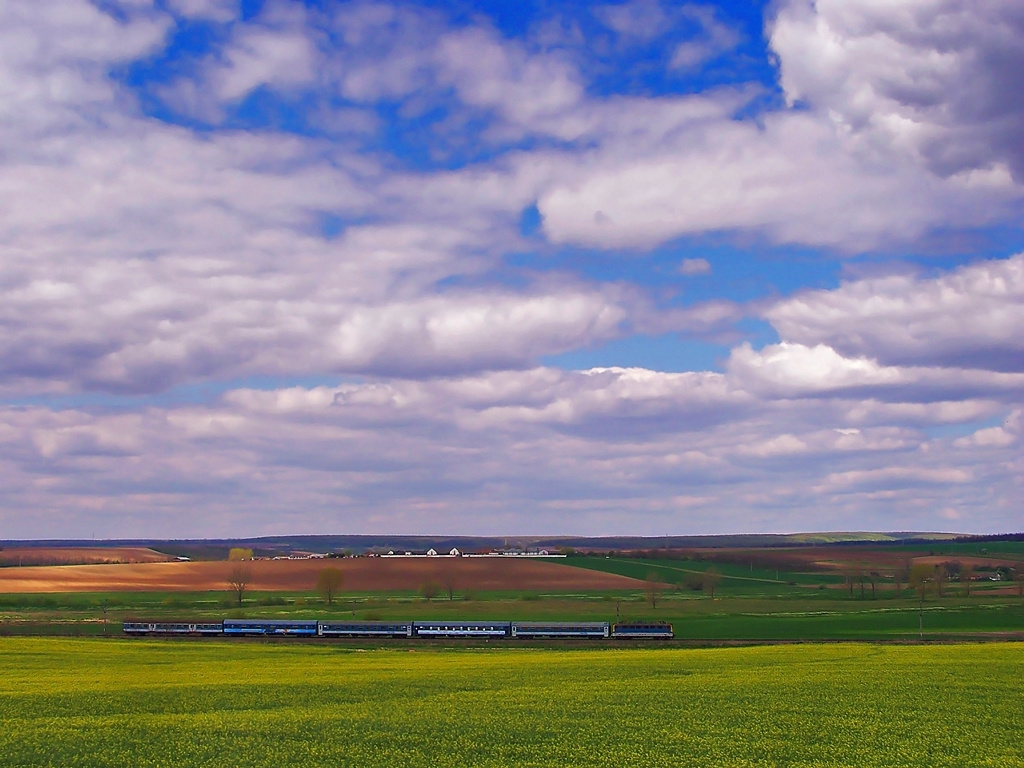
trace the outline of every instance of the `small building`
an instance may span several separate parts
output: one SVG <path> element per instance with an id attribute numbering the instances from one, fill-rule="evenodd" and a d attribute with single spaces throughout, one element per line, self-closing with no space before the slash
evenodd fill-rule
<path id="1" fill-rule="evenodd" d="M 427 550 L 426 555 L 429 556 L 435 556 L 438 554 L 436 550 L 432 548 L 431 548 Z"/>
<path id="2" fill-rule="evenodd" d="M 457 548 L 453 547 L 448 554 L 453 557 L 459 557 L 461 556 L 461 552 Z"/>

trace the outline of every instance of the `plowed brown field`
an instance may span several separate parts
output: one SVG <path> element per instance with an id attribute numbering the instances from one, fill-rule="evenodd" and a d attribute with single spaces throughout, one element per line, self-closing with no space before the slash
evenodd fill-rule
<path id="1" fill-rule="evenodd" d="M 642 581 L 548 561 L 506 558 L 356 558 L 332 560 L 259 560 L 245 563 L 251 570 L 250 590 L 312 590 L 322 569 L 335 566 L 344 572 L 344 591 L 377 591 L 416 590 L 428 580 L 435 580 L 444 590 L 449 580 L 455 590 L 593 591 L 642 588 Z M 239 563 L 222 562 L 181 562 L 0 568 L 0 593 L 155 591 L 189 591 L 226 590 L 230 571 Z"/>
<path id="2" fill-rule="evenodd" d="M 102 563 L 137 563 L 166 562 L 175 559 L 167 555 L 145 547 L 9 547 L 0 550 L 0 565 L 52 565 Z"/>

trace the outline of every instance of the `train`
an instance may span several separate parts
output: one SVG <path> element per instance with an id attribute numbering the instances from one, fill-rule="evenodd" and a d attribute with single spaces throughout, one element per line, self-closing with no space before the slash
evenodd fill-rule
<path id="1" fill-rule="evenodd" d="M 454 638 L 496 639 L 503 638 L 542 639 L 670 639 L 674 637 L 672 624 L 663 621 L 607 622 L 468 621 L 451 620 L 419 621 L 297 620 L 248 619 L 226 619 L 219 621 L 200 620 L 192 621 L 123 621 L 123 633 L 127 636 L 179 636 L 272 637 L 413 639 Z"/>

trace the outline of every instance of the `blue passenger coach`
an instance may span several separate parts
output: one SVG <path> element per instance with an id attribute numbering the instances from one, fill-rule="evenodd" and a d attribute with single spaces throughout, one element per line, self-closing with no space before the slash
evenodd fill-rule
<path id="1" fill-rule="evenodd" d="M 511 625 L 511 636 L 526 638 L 609 638 L 609 622 L 539 622 L 513 621 Z"/>
<path id="2" fill-rule="evenodd" d="M 125 621 L 122 626 L 125 634 L 134 635 L 222 635 L 222 622 L 185 621 L 181 622 L 171 621 Z"/>
<path id="3" fill-rule="evenodd" d="M 418 637 L 460 637 L 483 638 L 508 637 L 511 633 L 511 622 L 489 621 L 461 621 L 443 620 L 434 622 L 414 622 L 414 634 Z"/>
<path id="4" fill-rule="evenodd" d="M 334 621 L 320 621 L 318 634 L 323 637 L 372 637 L 413 638 L 413 622 Z"/>
<path id="5" fill-rule="evenodd" d="M 276 635 L 317 636 L 318 632 L 318 622 L 314 620 L 305 621 L 285 620 L 267 620 L 225 619 L 223 623 L 223 634 L 228 635 L 255 635 L 259 636 Z"/>

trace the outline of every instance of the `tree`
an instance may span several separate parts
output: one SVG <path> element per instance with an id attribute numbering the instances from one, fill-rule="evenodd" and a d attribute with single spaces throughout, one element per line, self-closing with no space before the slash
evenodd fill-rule
<path id="1" fill-rule="evenodd" d="M 329 606 L 333 605 L 333 599 L 341 589 L 344 578 L 342 569 L 334 567 L 329 567 L 321 570 L 318 577 L 316 588 Z"/>
<path id="2" fill-rule="evenodd" d="M 923 639 L 923 604 L 926 596 L 935 583 L 936 573 L 936 569 L 924 564 L 919 564 L 912 567 L 909 574 L 908 581 L 909 587 L 918 594 L 920 602 L 919 607 L 919 630 L 921 638 Z"/>
<path id="3" fill-rule="evenodd" d="M 449 601 L 453 601 L 456 587 L 456 580 L 454 570 L 449 568 L 444 571 L 442 575 L 442 580 L 444 587 L 444 589 L 447 594 Z"/>
<path id="4" fill-rule="evenodd" d="M 238 605 L 241 606 L 244 594 L 250 583 L 252 578 L 252 574 L 251 567 L 247 564 L 240 563 L 232 568 L 228 575 L 227 581 L 229 586 L 229 590 L 233 592 L 237 600 Z"/>
<path id="5" fill-rule="evenodd" d="M 856 575 L 854 571 L 849 569 L 844 572 L 844 577 L 846 585 L 848 589 L 849 596 L 853 598 L 853 592 L 856 579 Z"/>
<path id="6" fill-rule="evenodd" d="M 656 610 L 657 602 L 661 595 L 663 590 L 663 585 L 657 573 L 652 571 L 647 574 L 645 581 L 644 593 L 647 600 L 650 604 L 652 608 Z"/>
<path id="7" fill-rule="evenodd" d="M 945 564 L 935 565 L 934 570 L 933 579 L 935 588 L 939 598 L 944 597 L 944 587 L 950 576 Z"/>
<path id="8" fill-rule="evenodd" d="M 253 560 L 253 550 L 249 548 L 233 547 L 229 549 L 228 561 L 234 561 Z"/>
<path id="9" fill-rule="evenodd" d="M 419 591 L 420 593 L 428 602 L 439 594 L 440 588 L 437 582 L 431 579 L 429 579 L 422 584 Z"/>
<path id="10" fill-rule="evenodd" d="M 899 598 L 901 591 L 901 584 L 908 583 L 910 571 L 911 571 L 911 562 L 907 558 L 899 568 L 897 568 L 894 575 L 896 591 L 896 597 Z"/>
<path id="11" fill-rule="evenodd" d="M 703 590 L 708 592 L 713 600 L 715 591 L 721 579 L 721 574 L 715 566 L 711 566 L 704 571 L 702 582 L 702 586 Z"/>
<path id="12" fill-rule="evenodd" d="M 963 569 L 962 563 L 958 560 L 947 561 L 942 564 L 948 580 L 954 580 L 959 577 Z"/>
<path id="13" fill-rule="evenodd" d="M 966 565 L 961 568 L 959 576 L 965 592 L 966 596 L 970 597 L 975 575 L 973 568 L 970 565 Z"/>
<path id="14" fill-rule="evenodd" d="M 1018 567 L 1013 572 L 1014 578 L 1017 588 L 1018 596 L 1024 597 L 1024 567 Z"/>
<path id="15" fill-rule="evenodd" d="M 877 584 L 880 578 L 880 574 L 876 571 L 869 571 L 868 576 L 869 582 L 871 587 L 872 597 L 873 600 L 876 599 L 876 592 Z"/>

